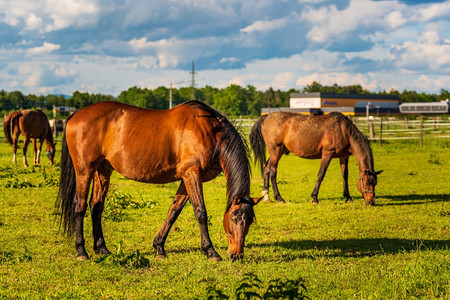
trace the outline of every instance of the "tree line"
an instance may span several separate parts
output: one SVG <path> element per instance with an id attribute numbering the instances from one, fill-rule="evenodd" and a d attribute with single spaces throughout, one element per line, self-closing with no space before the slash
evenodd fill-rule
<path id="1" fill-rule="evenodd" d="M 323 85 L 317 82 L 313 82 L 300 90 L 292 89 L 286 91 L 276 90 L 272 88 L 262 91 L 251 85 L 244 87 L 233 84 L 225 88 L 218 88 L 207 85 L 201 88 L 192 88 L 186 87 L 169 89 L 163 86 L 152 89 L 142 88 L 135 86 L 123 91 L 116 97 L 110 95 L 85 93 L 76 91 L 70 96 L 58 95 L 38 95 L 31 94 L 25 95 L 18 91 L 8 92 L 0 90 L 0 110 L 4 114 L 13 110 L 28 108 L 40 108 L 51 111 L 54 106 L 66 106 L 80 109 L 91 104 L 106 101 L 117 101 L 144 108 L 159 109 L 168 109 L 170 97 L 174 106 L 186 101 L 196 99 L 204 102 L 210 105 L 232 117 L 245 116 L 259 116 L 262 107 L 289 107 L 290 94 L 306 92 L 369 94 L 397 95 L 401 103 L 406 102 L 429 102 L 450 99 L 450 92 L 442 88 L 439 94 L 418 93 L 414 91 L 405 90 L 401 92 L 395 90 L 378 92 L 371 92 L 358 85 L 340 86 L 336 84 L 329 86 Z"/>

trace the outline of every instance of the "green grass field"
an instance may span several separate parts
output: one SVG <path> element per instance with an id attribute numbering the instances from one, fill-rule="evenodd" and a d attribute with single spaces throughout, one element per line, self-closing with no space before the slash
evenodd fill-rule
<path id="1" fill-rule="evenodd" d="M 281 290 L 274 297 L 286 295 L 287 288 L 313 299 L 450 299 L 450 190 L 449 185 L 450 139 L 427 140 L 423 149 L 415 142 L 401 142 L 373 146 L 376 170 L 384 169 L 376 190 L 378 207 L 367 207 L 357 191 L 358 168 L 354 157 L 350 159 L 349 182 L 354 204 L 345 204 L 342 195 L 342 182 L 338 161 L 332 161 L 319 193 L 320 205 L 312 206 L 310 197 L 319 167 L 319 160 L 304 160 L 291 155 L 281 158 L 278 174 L 279 188 L 287 204 L 261 202 L 255 208 L 257 222 L 251 228 L 246 240 L 245 259 L 232 263 L 227 256 L 227 239 L 221 224 L 226 202 L 225 178 L 221 176 L 204 185 L 205 199 L 209 217 L 211 238 L 223 262 L 210 262 L 200 251 L 200 235 L 191 205 L 186 206 L 168 237 L 166 247 L 168 258 L 163 260 L 156 258 L 152 246 L 153 238 L 163 222 L 178 184 L 146 185 L 127 180 L 115 173 L 103 221 L 106 243 L 114 254 L 103 260 L 93 252 L 90 218 L 86 217 L 85 233 L 90 260 L 83 262 L 75 260 L 74 238 L 68 239 L 60 234 L 53 210 L 58 187 L 59 166 L 49 167 L 47 158 L 42 157 L 42 167 L 23 169 L 20 154 L 17 167 L 11 166 L 12 148 L 3 141 L 0 146 L 0 299 L 40 299 L 44 298 L 83 299 L 144 299 L 153 298 L 176 299 L 242 297 L 254 294 L 268 297 L 274 286 Z M 259 170 L 253 170 L 252 195 L 261 195 L 262 185 Z"/>

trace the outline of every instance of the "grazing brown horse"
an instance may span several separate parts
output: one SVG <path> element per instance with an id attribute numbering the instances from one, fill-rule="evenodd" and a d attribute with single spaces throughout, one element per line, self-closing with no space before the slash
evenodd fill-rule
<path id="1" fill-rule="evenodd" d="M 338 112 L 333 112 L 325 115 L 315 116 L 307 116 L 290 112 L 275 112 L 259 118 L 251 130 L 250 137 L 251 146 L 257 163 L 259 161 L 264 180 L 263 196 L 270 201 L 268 193 L 269 187 L 269 179 L 271 179 L 275 200 L 285 202 L 279 192 L 276 180 L 278 163 L 282 155 L 292 153 L 297 156 L 309 159 L 321 159 L 320 167 L 316 184 L 312 193 L 313 203 L 318 204 L 318 192 L 328 166 L 332 158 L 339 158 L 342 172 L 344 188 L 343 194 L 347 203 L 352 201 L 348 188 L 348 163 L 349 157 L 352 153 L 358 162 L 360 174 L 357 186 L 367 205 L 375 205 L 375 186 L 377 182 L 377 175 L 383 171 L 375 172 L 371 146 L 368 140 L 357 128 L 350 119 Z M 269 153 L 269 158 L 266 162 L 266 145 Z"/>
<path id="2" fill-rule="evenodd" d="M 11 113 L 6 116 L 3 123 L 6 140 L 13 145 L 13 163 L 16 164 L 16 158 L 17 144 L 21 133 L 24 137 L 23 152 L 23 162 L 25 167 L 28 167 L 26 155 L 29 142 L 32 141 L 34 149 L 34 165 L 40 165 L 40 155 L 43 141 L 46 140 L 46 147 L 47 155 L 51 166 L 55 155 L 55 144 L 53 140 L 52 132 L 46 115 L 40 110 L 34 110 L 24 109 L 26 110 L 16 111 Z M 39 147 L 36 146 L 36 139 L 39 139 Z"/>
<path id="3" fill-rule="evenodd" d="M 115 102 L 105 102 L 92 105 L 80 110 L 67 120 L 62 147 L 60 188 L 56 207 L 61 215 L 61 223 L 68 234 L 76 232 L 76 249 L 78 259 L 87 259 L 83 229 L 83 219 L 87 208 L 89 191 L 92 182 L 92 189 L 89 202 L 93 227 L 94 249 L 97 253 L 104 254 L 110 253 L 106 246 L 102 230 L 101 217 L 111 175 L 114 170 L 130 179 L 141 182 L 162 184 L 182 180 L 165 221 L 153 241 L 153 246 L 159 257 L 166 257 L 164 244 L 170 230 L 189 198 L 200 228 L 201 238 L 201 251 L 213 260 L 221 260 L 210 239 L 207 223 L 208 219 L 203 196 L 202 183 L 214 179 L 223 171 L 227 181 L 227 204 L 223 222 L 225 231 L 228 236 L 228 255 L 233 260 L 243 257 L 245 238 L 254 219 L 253 207 L 260 199 L 250 199 L 250 171 L 247 146 L 244 139 L 226 117 L 214 109 L 199 101 L 189 101 L 169 110 L 153 110 L 143 109 Z"/>

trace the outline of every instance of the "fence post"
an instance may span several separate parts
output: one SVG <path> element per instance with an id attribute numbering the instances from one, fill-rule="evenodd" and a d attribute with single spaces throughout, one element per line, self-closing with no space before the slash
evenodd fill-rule
<path id="1" fill-rule="evenodd" d="M 370 138 L 374 138 L 374 130 L 373 121 L 371 120 L 369 120 L 369 136 Z"/>
<path id="2" fill-rule="evenodd" d="M 383 123 L 383 119 L 384 118 L 380 117 L 380 124 L 379 139 L 379 143 L 380 147 L 382 143 L 382 135 Z"/>
<path id="3" fill-rule="evenodd" d="M 405 129 L 409 129 L 408 124 L 408 120 L 406 116 L 404 116 L 405 125 Z"/>
<path id="4" fill-rule="evenodd" d="M 423 144 L 423 115 L 421 115 L 420 118 L 420 145 L 422 148 Z"/>

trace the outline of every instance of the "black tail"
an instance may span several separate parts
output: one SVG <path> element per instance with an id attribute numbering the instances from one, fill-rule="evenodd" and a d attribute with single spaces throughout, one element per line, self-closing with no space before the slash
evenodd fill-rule
<path id="1" fill-rule="evenodd" d="M 60 165 L 61 169 L 59 191 L 55 205 L 56 214 L 60 216 L 59 225 L 60 229 L 63 228 L 64 233 L 71 235 L 74 233 L 75 200 L 76 194 L 76 178 L 73 163 L 68 149 L 65 129 L 62 142 L 61 159 Z M 69 117 L 67 120 L 66 124 L 68 124 Z"/>
<path id="2" fill-rule="evenodd" d="M 264 165 L 266 161 L 266 147 L 261 131 L 261 125 L 262 123 L 268 115 L 267 114 L 260 117 L 253 126 L 250 133 L 250 142 L 252 150 L 254 154 L 255 162 L 256 165 L 259 162 L 262 177 L 263 175 L 264 169 Z"/>
<path id="3" fill-rule="evenodd" d="M 13 143 L 12 136 L 12 132 L 14 129 L 14 123 L 18 124 L 17 123 L 16 119 L 21 116 L 21 111 L 15 111 L 7 115 L 3 122 L 4 130 L 5 137 L 8 143 L 12 145 Z"/>

